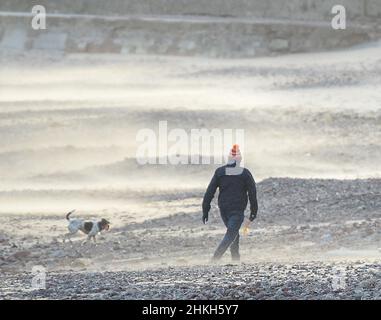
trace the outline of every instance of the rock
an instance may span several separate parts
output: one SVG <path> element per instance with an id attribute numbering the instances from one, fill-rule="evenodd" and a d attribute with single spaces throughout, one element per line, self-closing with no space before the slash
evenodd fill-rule
<path id="1" fill-rule="evenodd" d="M 24 251 L 19 251 L 13 254 L 11 257 L 15 259 L 20 260 L 27 258 L 31 255 L 31 252 L 26 250 L 22 250 Z"/>
<path id="2" fill-rule="evenodd" d="M 361 299 L 363 297 L 364 293 L 362 289 L 356 289 L 353 294 L 354 296 L 354 298 L 359 299 Z"/>
<path id="3" fill-rule="evenodd" d="M 52 258 L 62 258 L 67 256 L 66 252 L 62 250 L 58 250 L 54 252 L 51 255 Z"/>
<path id="4" fill-rule="evenodd" d="M 0 243 L 3 244 L 8 244 L 9 242 L 9 240 L 5 235 L 1 234 L 0 235 Z"/>
<path id="5" fill-rule="evenodd" d="M 364 289 L 373 289 L 376 285 L 376 284 L 375 280 L 371 279 L 366 279 L 368 280 L 365 280 L 361 282 L 360 281 L 360 286 Z"/>

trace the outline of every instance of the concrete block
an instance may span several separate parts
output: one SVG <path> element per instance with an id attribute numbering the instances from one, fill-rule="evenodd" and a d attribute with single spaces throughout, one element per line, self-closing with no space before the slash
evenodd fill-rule
<path id="1" fill-rule="evenodd" d="M 27 39 L 27 34 L 25 29 L 11 29 L 11 28 L 5 30 L 4 35 L 0 44 L 1 47 L 7 49 L 20 50 L 24 50 Z"/>
<path id="2" fill-rule="evenodd" d="M 45 50 L 64 51 L 66 46 L 67 34 L 66 33 L 52 32 L 43 32 L 38 35 L 34 40 L 32 45 L 33 49 Z"/>

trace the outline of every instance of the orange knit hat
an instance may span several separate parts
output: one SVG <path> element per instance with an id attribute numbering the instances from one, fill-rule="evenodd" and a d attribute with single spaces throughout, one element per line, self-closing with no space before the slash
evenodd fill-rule
<path id="1" fill-rule="evenodd" d="M 239 146 L 238 144 L 234 144 L 230 152 L 230 155 L 233 157 L 239 156 L 241 155 L 240 151 Z"/>

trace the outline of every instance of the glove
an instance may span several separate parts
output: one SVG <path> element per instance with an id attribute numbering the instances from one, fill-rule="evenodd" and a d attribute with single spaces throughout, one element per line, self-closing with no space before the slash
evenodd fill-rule
<path id="1" fill-rule="evenodd" d="M 251 221 L 252 221 L 256 218 L 257 214 L 256 212 L 251 212 L 249 219 Z"/>
<path id="2" fill-rule="evenodd" d="M 205 225 L 208 220 L 208 213 L 203 213 L 202 220 L 202 221 Z"/>

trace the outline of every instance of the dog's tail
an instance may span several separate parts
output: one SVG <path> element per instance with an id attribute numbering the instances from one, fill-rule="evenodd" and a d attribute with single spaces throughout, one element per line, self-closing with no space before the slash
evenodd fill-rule
<path id="1" fill-rule="evenodd" d="M 74 210 L 70 211 L 70 212 L 66 214 L 66 219 L 69 220 L 70 220 L 70 215 L 76 211 Z"/>

